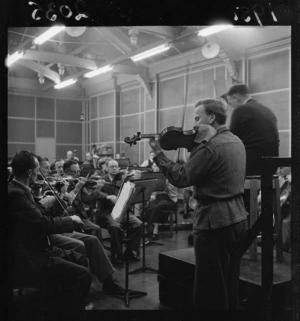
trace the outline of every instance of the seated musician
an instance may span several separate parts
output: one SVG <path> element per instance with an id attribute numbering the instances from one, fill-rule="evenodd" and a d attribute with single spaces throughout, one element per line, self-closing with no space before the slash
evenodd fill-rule
<path id="1" fill-rule="evenodd" d="M 75 320 L 80 311 L 84 309 L 89 292 L 92 278 L 83 260 L 79 260 L 77 256 L 71 251 L 64 251 L 52 245 L 49 235 L 57 233 L 71 232 L 75 229 L 77 224 L 82 224 L 81 220 L 78 216 L 74 215 L 67 217 L 50 218 L 44 214 L 43 208 L 36 203 L 31 193 L 30 184 L 35 183 L 39 169 L 39 163 L 36 157 L 31 153 L 27 151 L 21 151 L 15 155 L 12 161 L 12 167 L 14 175 L 14 179 L 8 184 L 8 206 L 9 222 L 13 230 L 11 235 L 12 239 L 9 243 L 12 247 L 13 265 L 10 272 L 14 271 L 13 280 L 19 279 L 23 277 L 27 283 L 31 280 L 33 286 L 40 284 L 42 290 L 51 287 L 56 288 L 52 301 L 51 309 L 56 309 L 64 313 L 65 317 Z"/>
<path id="2" fill-rule="evenodd" d="M 57 178 L 65 176 L 64 173 L 63 168 L 64 160 L 62 159 L 56 159 L 54 165 L 55 165 L 55 169 L 56 173 L 52 175 L 52 176 Z"/>
<path id="3" fill-rule="evenodd" d="M 153 159 L 154 159 L 155 155 L 156 154 L 152 151 L 150 151 L 149 155 L 149 159 L 145 160 L 140 166 L 141 167 L 145 167 L 151 169 L 153 169 L 153 171 L 159 171 L 159 169 L 157 165 Z"/>
<path id="4" fill-rule="evenodd" d="M 86 254 L 89 260 L 89 266 L 92 274 L 96 275 L 98 279 L 102 284 L 103 291 L 110 294 L 119 294 L 123 292 L 123 288 L 119 286 L 117 282 L 113 277 L 115 270 L 110 261 L 102 244 L 97 236 L 81 233 L 77 231 L 74 231 L 70 233 L 63 233 L 51 235 L 51 242 L 57 247 L 64 249 L 70 249 Z M 39 202 L 47 206 L 48 212 L 51 216 L 63 216 L 63 210 L 59 208 L 58 203 L 54 198 L 55 205 L 52 201 L 52 210 L 49 206 L 49 201 L 46 205 L 41 199 Z M 38 157 L 40 164 L 40 170 L 44 175 L 47 178 L 49 174 L 49 163 L 46 158 Z M 69 183 L 65 182 L 63 186 L 60 185 L 58 196 L 63 201 L 67 191 Z M 56 182 L 55 186 L 57 186 Z"/>
<path id="5" fill-rule="evenodd" d="M 120 187 L 118 183 L 118 177 L 122 177 L 119 170 L 119 163 L 115 160 L 109 160 L 107 164 L 108 173 L 103 178 L 104 181 L 108 183 L 103 186 L 101 191 L 106 194 L 106 198 L 101 198 L 98 203 L 99 211 L 96 216 L 96 223 L 109 231 L 111 238 L 112 245 L 116 254 L 116 258 L 112 258 L 118 265 L 124 261 L 122 247 L 123 230 L 124 226 L 127 222 L 127 214 L 122 216 L 117 222 L 111 215 L 114 205 L 117 201 L 117 197 Z M 127 255 L 128 259 L 139 261 L 139 251 L 141 238 L 142 228 L 141 222 L 135 215 L 130 213 L 129 216 L 129 227 L 127 231 L 127 246 L 124 254 Z"/>
<path id="6" fill-rule="evenodd" d="M 177 211 L 178 189 L 174 186 L 167 180 L 165 190 L 164 192 L 157 192 L 153 193 L 152 202 L 151 200 L 149 206 L 146 211 L 148 218 L 147 231 L 148 229 L 148 236 L 152 235 L 152 240 L 158 239 L 158 229 L 159 223 L 163 223 L 168 221 L 168 218 L 172 211 Z"/>
<path id="7" fill-rule="evenodd" d="M 86 154 L 86 158 L 81 167 L 81 169 L 80 176 L 81 176 L 85 177 L 86 175 L 90 173 L 90 174 L 94 173 L 95 170 L 93 162 L 93 155 L 92 157 L 91 153 L 87 152 Z"/>

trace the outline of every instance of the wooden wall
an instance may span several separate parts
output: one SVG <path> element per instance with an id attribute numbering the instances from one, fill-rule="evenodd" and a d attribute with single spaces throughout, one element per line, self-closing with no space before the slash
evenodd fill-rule
<path id="1" fill-rule="evenodd" d="M 247 59 L 247 81 L 250 88 L 252 97 L 261 103 L 272 109 L 276 116 L 278 121 L 278 125 L 280 140 L 280 156 L 285 157 L 291 157 L 291 83 L 290 85 L 291 74 L 290 47 L 285 46 L 282 48 L 266 50 L 263 52 L 250 53 Z"/>
<path id="2" fill-rule="evenodd" d="M 64 158 L 68 149 L 77 150 L 77 155 L 82 159 L 82 123 L 80 119 L 82 108 L 82 100 L 77 100 L 48 98 L 35 96 L 11 94 L 8 94 L 8 157 L 12 157 L 17 152 L 25 149 L 37 153 L 44 149 L 43 156 L 47 156 L 51 161 L 55 158 Z M 43 146 L 43 142 L 47 143 L 52 142 L 54 143 L 48 147 Z"/>

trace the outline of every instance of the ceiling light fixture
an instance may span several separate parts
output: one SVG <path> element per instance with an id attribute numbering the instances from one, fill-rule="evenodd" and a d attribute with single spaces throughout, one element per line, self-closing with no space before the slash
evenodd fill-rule
<path id="1" fill-rule="evenodd" d="M 89 78 L 95 77 L 96 76 L 107 72 L 112 70 L 113 68 L 113 66 L 109 65 L 102 67 L 84 74 L 84 77 Z"/>
<path id="2" fill-rule="evenodd" d="M 72 79 L 67 80 L 59 83 L 54 86 L 55 89 L 60 89 L 71 85 L 77 82 L 77 80 L 72 78 Z"/>
<path id="3" fill-rule="evenodd" d="M 134 61 L 135 62 L 152 56 L 163 52 L 168 50 L 171 47 L 169 43 L 167 43 L 143 52 L 134 56 L 133 55 L 130 59 Z"/>
<path id="4" fill-rule="evenodd" d="M 33 43 L 39 45 L 43 44 L 45 42 L 60 32 L 66 28 L 65 26 L 55 26 L 50 28 L 45 32 L 33 40 Z"/>
<path id="5" fill-rule="evenodd" d="M 235 27 L 234 26 L 230 24 L 226 24 L 222 25 L 216 25 L 205 28 L 198 31 L 198 36 L 200 36 L 205 37 L 224 30 L 231 28 Z"/>
<path id="6" fill-rule="evenodd" d="M 21 58 L 24 54 L 24 51 L 16 51 L 14 54 L 10 55 L 9 54 L 7 58 L 6 59 L 6 66 L 9 67 L 15 62 Z"/>

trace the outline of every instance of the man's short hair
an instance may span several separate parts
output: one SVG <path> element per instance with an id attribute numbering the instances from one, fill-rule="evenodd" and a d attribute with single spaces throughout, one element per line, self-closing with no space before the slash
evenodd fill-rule
<path id="1" fill-rule="evenodd" d="M 229 96 L 231 96 L 237 93 L 237 94 L 244 95 L 242 96 L 248 95 L 249 91 L 249 89 L 247 85 L 245 84 L 235 84 L 237 85 L 233 85 L 229 90 L 227 94 Z"/>
<path id="2" fill-rule="evenodd" d="M 36 167 L 35 158 L 37 158 L 36 155 L 28 151 L 24 150 L 17 153 L 16 154 L 13 158 L 11 164 L 12 170 L 14 175 L 17 177 L 24 175 L 28 170 L 33 169 Z"/>
<path id="3" fill-rule="evenodd" d="M 39 162 L 40 163 L 44 161 L 48 161 L 49 163 L 49 159 L 47 157 L 37 156 L 37 158 Z"/>
<path id="4" fill-rule="evenodd" d="M 221 125 L 226 123 L 227 115 L 226 110 L 227 112 L 227 106 L 223 99 L 204 99 L 199 101 L 195 104 L 195 108 L 200 107 L 198 106 L 203 105 L 204 109 L 207 114 L 214 114 L 216 122 Z"/>
<path id="5" fill-rule="evenodd" d="M 78 162 L 74 160 L 65 160 L 63 166 L 63 170 L 66 171 L 70 169 L 72 165 L 74 165 L 78 164 Z"/>

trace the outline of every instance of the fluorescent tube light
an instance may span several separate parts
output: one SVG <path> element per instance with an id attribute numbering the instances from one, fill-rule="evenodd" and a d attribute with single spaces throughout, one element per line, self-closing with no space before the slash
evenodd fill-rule
<path id="1" fill-rule="evenodd" d="M 70 79 L 59 83 L 54 86 L 55 89 L 60 89 L 68 86 L 73 84 L 77 82 L 77 80 L 75 79 Z"/>
<path id="2" fill-rule="evenodd" d="M 45 32 L 33 40 L 33 43 L 39 45 L 43 44 L 43 43 L 51 38 L 66 28 L 65 26 L 55 26 L 50 28 Z"/>
<path id="3" fill-rule="evenodd" d="M 229 28 L 233 28 L 233 25 L 227 24 L 225 25 L 216 25 L 205 28 L 198 31 L 198 36 L 200 36 L 205 37 L 213 34 L 224 30 Z"/>
<path id="4" fill-rule="evenodd" d="M 12 65 L 12 64 L 18 60 L 24 55 L 24 51 L 16 51 L 14 54 L 10 55 L 9 54 L 6 60 L 6 66 L 8 67 Z"/>
<path id="5" fill-rule="evenodd" d="M 143 52 L 134 56 L 131 57 L 131 61 L 132 60 L 135 62 L 152 56 L 163 52 L 168 50 L 170 47 L 170 45 L 168 44 L 164 44 L 160 46 L 159 46 Z"/>
<path id="6" fill-rule="evenodd" d="M 84 74 L 84 77 L 88 78 L 92 78 L 93 77 L 107 72 L 113 69 L 113 66 L 109 65 L 102 67 Z"/>

